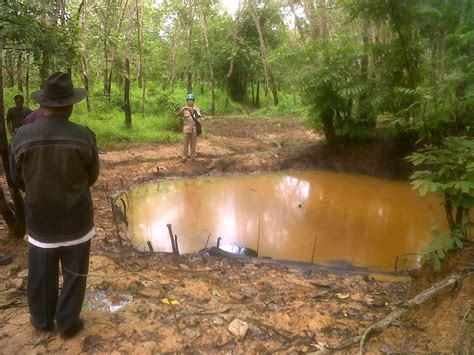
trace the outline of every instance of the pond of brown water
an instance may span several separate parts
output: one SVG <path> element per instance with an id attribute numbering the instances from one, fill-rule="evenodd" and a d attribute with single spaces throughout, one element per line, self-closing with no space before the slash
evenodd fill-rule
<path id="1" fill-rule="evenodd" d="M 172 250 L 167 224 L 172 224 L 174 233 L 178 235 L 180 253 L 197 252 L 205 247 L 209 235 L 209 246 L 215 246 L 217 238 L 221 237 L 220 248 L 231 251 L 234 245 L 258 250 L 258 255 L 279 259 L 327 264 L 339 260 L 344 260 L 355 266 L 384 271 L 394 271 L 395 260 L 399 258 L 398 268 L 414 268 L 418 259 L 416 255 L 430 239 L 430 228 L 432 224 L 444 224 L 444 218 L 440 201 L 433 196 L 421 199 L 408 183 L 357 175 L 315 171 L 291 171 L 240 176 L 204 177 L 176 180 L 166 180 L 137 186 L 127 193 L 127 215 L 129 226 L 129 238 L 138 250 L 148 250 L 147 241 L 151 242 L 154 251 L 168 252 Z"/>

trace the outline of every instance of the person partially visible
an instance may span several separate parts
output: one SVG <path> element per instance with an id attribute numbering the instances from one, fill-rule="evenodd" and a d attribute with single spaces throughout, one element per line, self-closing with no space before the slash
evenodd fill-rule
<path id="1" fill-rule="evenodd" d="M 41 105 L 40 107 L 32 112 L 27 116 L 26 117 L 23 122 L 23 125 L 30 124 L 35 122 L 44 117 L 44 109 Z"/>
<path id="2" fill-rule="evenodd" d="M 24 106 L 24 97 L 21 95 L 16 95 L 14 98 L 15 103 L 15 107 L 9 108 L 7 112 L 6 119 L 8 129 L 11 135 L 14 135 L 18 129 L 22 126 L 25 118 L 32 112 L 29 108 Z"/>
<path id="3" fill-rule="evenodd" d="M 192 94 L 188 94 L 186 98 L 186 105 L 179 111 L 178 115 L 182 117 L 183 121 L 183 152 L 182 161 L 186 162 L 189 157 L 189 146 L 191 149 L 191 159 L 196 161 L 197 153 L 197 136 L 201 134 L 201 126 L 200 121 L 201 115 L 200 110 L 195 104 L 195 96 Z"/>
<path id="4" fill-rule="evenodd" d="M 95 234 L 93 205 L 90 191 L 90 187 L 96 182 L 99 172 L 99 159 L 95 136 L 89 129 L 69 121 L 74 105 L 84 99 L 87 91 L 74 87 L 68 73 L 56 73 L 48 78 L 42 90 L 33 93 L 32 98 L 44 107 L 44 117 L 40 120 L 20 128 L 13 138 L 10 158 L 13 183 L 25 192 L 25 210 L 29 249 L 29 268 L 27 288 L 27 295 L 32 324 L 37 330 L 50 331 L 54 328 L 54 320 L 62 338 L 72 337 L 84 327 L 84 320 L 81 314 L 85 294 L 91 244 L 91 240 Z M 59 294 L 59 264 L 61 264 L 63 283 Z"/>

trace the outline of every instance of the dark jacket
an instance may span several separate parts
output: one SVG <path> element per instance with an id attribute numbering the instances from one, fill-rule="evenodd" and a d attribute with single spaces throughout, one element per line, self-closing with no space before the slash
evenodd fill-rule
<path id="1" fill-rule="evenodd" d="M 45 117 L 43 119 L 19 129 L 12 142 L 11 163 L 12 179 L 20 188 L 26 192 L 25 202 L 26 224 L 29 235 L 40 242 L 53 243 L 75 240 L 87 234 L 93 227 L 93 206 L 89 188 L 95 183 L 98 177 L 99 169 L 98 152 L 94 134 L 86 128 L 71 122 L 63 118 Z"/>

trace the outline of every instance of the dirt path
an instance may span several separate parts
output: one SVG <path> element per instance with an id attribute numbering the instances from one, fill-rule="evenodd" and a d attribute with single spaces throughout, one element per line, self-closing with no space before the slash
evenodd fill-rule
<path id="1" fill-rule="evenodd" d="M 311 147 L 317 146 L 319 137 L 303 128 L 298 120 L 290 118 L 258 119 L 216 117 L 205 121 L 206 135 L 199 143 L 199 160 L 184 164 L 179 161 L 180 145 L 147 144 L 125 149 L 101 151 L 102 174 L 93 191 L 96 214 L 97 235 L 94 240 L 85 310 L 86 329 L 70 341 L 64 341 L 55 333 L 36 333 L 30 325 L 25 291 L 27 258 L 25 242 L 13 242 L 6 239 L 5 226 L 0 225 L 1 244 L 15 255 L 14 264 L 0 269 L 0 353 L 46 353 L 113 352 L 143 354 L 161 352 L 242 353 L 273 352 L 288 353 L 316 351 L 324 346 L 332 346 L 357 335 L 367 326 L 386 315 L 402 300 L 409 296 L 409 283 L 407 278 L 384 280 L 371 276 L 302 272 L 284 267 L 251 261 L 239 262 L 212 257 L 206 258 L 196 255 L 175 257 L 170 256 L 138 255 L 132 251 L 120 249 L 110 208 L 110 197 L 115 193 L 143 181 L 172 176 L 191 176 L 212 173 L 241 173 L 292 168 L 312 167 L 320 159 L 312 160 Z M 411 319 L 406 318 L 392 337 L 378 337 L 370 345 L 370 351 L 400 351 L 408 333 L 420 331 Z M 413 350 L 452 350 L 457 343 L 445 333 L 444 349 L 435 349 L 429 334 L 414 343 Z M 237 319 L 247 323 L 248 331 L 241 340 L 229 331 L 229 325 Z M 173 306 L 164 303 L 165 298 L 180 303 Z"/>

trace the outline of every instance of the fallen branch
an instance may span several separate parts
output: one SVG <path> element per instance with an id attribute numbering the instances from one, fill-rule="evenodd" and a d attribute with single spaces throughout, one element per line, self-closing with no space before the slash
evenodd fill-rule
<path id="1" fill-rule="evenodd" d="M 365 351 L 365 346 L 368 340 L 375 335 L 380 333 L 392 324 L 397 319 L 403 315 L 412 308 L 425 302 L 446 288 L 456 283 L 465 277 L 474 274 L 474 264 L 473 264 L 459 272 L 453 274 L 436 283 L 432 286 L 398 307 L 394 310 L 385 318 L 369 327 L 361 336 L 354 339 L 353 343 L 354 345 L 356 339 L 359 340 L 359 354 L 363 355 Z"/>
<path id="2" fill-rule="evenodd" d="M 260 328 L 264 328 L 268 331 L 272 332 L 275 336 L 275 337 L 279 337 L 283 342 L 288 343 L 292 343 L 294 340 L 294 338 L 283 334 L 282 330 L 277 329 L 271 325 L 267 324 L 262 321 L 258 319 L 252 318 L 245 318 L 247 319 L 243 319 L 248 323 L 252 323 L 260 327 Z"/>

